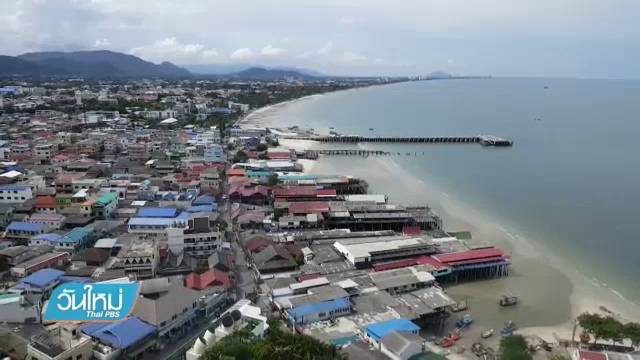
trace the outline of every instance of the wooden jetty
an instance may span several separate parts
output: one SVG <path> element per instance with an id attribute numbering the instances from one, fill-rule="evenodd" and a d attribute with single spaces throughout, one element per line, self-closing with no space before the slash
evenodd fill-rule
<path id="1" fill-rule="evenodd" d="M 320 150 L 306 150 L 320 155 L 337 156 L 382 156 L 391 155 L 391 152 L 387 151 L 379 150 L 372 150 L 350 149 L 324 149 Z"/>
<path id="2" fill-rule="evenodd" d="M 351 135 L 340 135 L 338 136 L 306 136 L 286 137 L 286 139 L 307 140 L 328 143 L 358 143 L 362 142 L 375 143 L 417 143 L 440 144 L 477 143 L 486 146 L 513 146 L 513 141 L 495 136 L 488 135 L 466 136 L 425 137 L 374 137 Z"/>

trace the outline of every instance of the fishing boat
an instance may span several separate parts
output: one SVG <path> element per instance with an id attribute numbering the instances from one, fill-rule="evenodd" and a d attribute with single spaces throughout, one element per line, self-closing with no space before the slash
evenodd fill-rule
<path id="1" fill-rule="evenodd" d="M 513 295 L 504 295 L 500 298 L 499 302 L 500 306 L 504 306 L 503 307 L 516 305 L 519 301 L 519 299 L 517 296 Z"/>
<path id="2" fill-rule="evenodd" d="M 515 332 L 516 328 L 515 323 L 514 325 L 513 321 L 507 321 L 506 323 L 505 321 L 505 326 L 502 330 L 501 328 L 501 333 L 503 336 L 507 336 L 511 335 Z"/>
<path id="3" fill-rule="evenodd" d="M 494 329 L 492 328 L 490 329 L 489 329 L 482 331 L 481 336 L 484 339 L 491 337 L 494 333 Z"/>
<path id="4" fill-rule="evenodd" d="M 454 312 L 460 312 L 466 310 L 468 307 L 467 301 L 465 300 L 458 302 L 451 306 L 451 311 Z"/>
<path id="5" fill-rule="evenodd" d="M 469 326 L 473 323 L 474 319 L 472 318 L 470 314 L 465 314 L 463 317 L 456 322 L 456 328 L 460 330 L 461 330 Z"/>

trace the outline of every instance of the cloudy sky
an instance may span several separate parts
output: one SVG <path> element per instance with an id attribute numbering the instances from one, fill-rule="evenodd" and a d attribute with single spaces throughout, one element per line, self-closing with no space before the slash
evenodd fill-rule
<path id="1" fill-rule="evenodd" d="M 640 79 L 640 1 L 632 0 L 216 0 L 0 0 L 0 54 L 15 55 L 29 51 L 107 49 L 133 54 L 154 62 L 166 60 L 179 64 L 219 64 L 238 63 L 297 66 L 315 69 L 329 74 L 378 75 L 422 74 L 437 70 L 460 74 L 506 76 L 532 76 Z"/>

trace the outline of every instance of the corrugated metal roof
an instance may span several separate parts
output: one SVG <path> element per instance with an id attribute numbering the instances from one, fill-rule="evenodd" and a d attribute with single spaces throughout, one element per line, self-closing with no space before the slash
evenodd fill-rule
<path id="1" fill-rule="evenodd" d="M 63 271 L 52 269 L 44 269 L 35 272 L 21 280 L 18 285 L 22 284 L 26 284 L 37 287 L 44 287 L 58 280 L 64 275 Z"/>
<path id="2" fill-rule="evenodd" d="M 289 310 L 289 315 L 296 319 L 300 317 L 305 316 L 311 314 L 316 314 L 321 312 L 328 313 L 333 310 L 337 310 L 342 308 L 351 307 L 351 304 L 348 299 L 345 298 L 335 299 L 335 300 L 318 303 L 311 304 L 307 304 L 297 307 L 293 309 Z"/>
<path id="3" fill-rule="evenodd" d="M 81 331 L 90 337 L 99 339 L 103 343 L 118 349 L 127 348 L 137 343 L 147 337 L 152 335 L 157 331 L 155 326 L 150 325 L 136 317 L 132 317 L 120 322 L 114 323 L 93 323 L 83 326 Z"/>
<path id="4" fill-rule="evenodd" d="M 148 226 L 152 225 L 165 226 L 170 226 L 175 223 L 176 220 L 174 218 L 150 217 L 134 217 L 129 220 L 128 225 L 141 225 Z"/>
<path id="5" fill-rule="evenodd" d="M 61 242 L 66 243 L 74 243 L 76 244 L 81 242 L 85 240 L 93 231 L 90 229 L 85 228 L 81 227 L 77 227 L 79 228 L 75 228 L 63 236 L 60 240 Z"/>
<path id="6" fill-rule="evenodd" d="M 139 209 L 138 213 L 138 217 L 162 218 L 172 218 L 177 216 L 178 210 L 175 208 L 170 208 L 148 207 L 144 207 Z"/>
<path id="7" fill-rule="evenodd" d="M 12 221 L 7 227 L 7 231 L 17 231 L 34 232 L 38 232 L 44 229 L 44 225 L 42 224 L 26 222 L 22 222 Z"/>
<path id="8" fill-rule="evenodd" d="M 405 319 L 393 319 L 387 321 L 371 324 L 366 327 L 366 330 L 369 335 L 377 341 L 383 338 L 390 333 L 394 331 L 399 331 L 416 332 L 420 330 L 420 329 L 416 324 L 409 320 Z"/>
<path id="9" fill-rule="evenodd" d="M 487 248 L 485 249 L 478 249 L 465 251 L 433 255 L 432 257 L 438 261 L 445 264 L 450 263 L 483 259 L 484 258 L 488 258 L 503 257 L 504 253 L 501 249 L 497 248 Z"/>
<path id="10" fill-rule="evenodd" d="M 118 197 L 116 193 L 107 193 L 100 197 L 96 202 L 96 206 L 105 206 L 114 201 L 117 201 Z"/>

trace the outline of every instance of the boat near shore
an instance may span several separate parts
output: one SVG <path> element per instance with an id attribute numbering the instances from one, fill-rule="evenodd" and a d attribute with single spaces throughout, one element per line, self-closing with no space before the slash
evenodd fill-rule
<path id="1" fill-rule="evenodd" d="M 500 298 L 499 302 L 499 305 L 504 307 L 516 305 L 519 301 L 519 297 L 514 295 L 504 295 Z"/>

